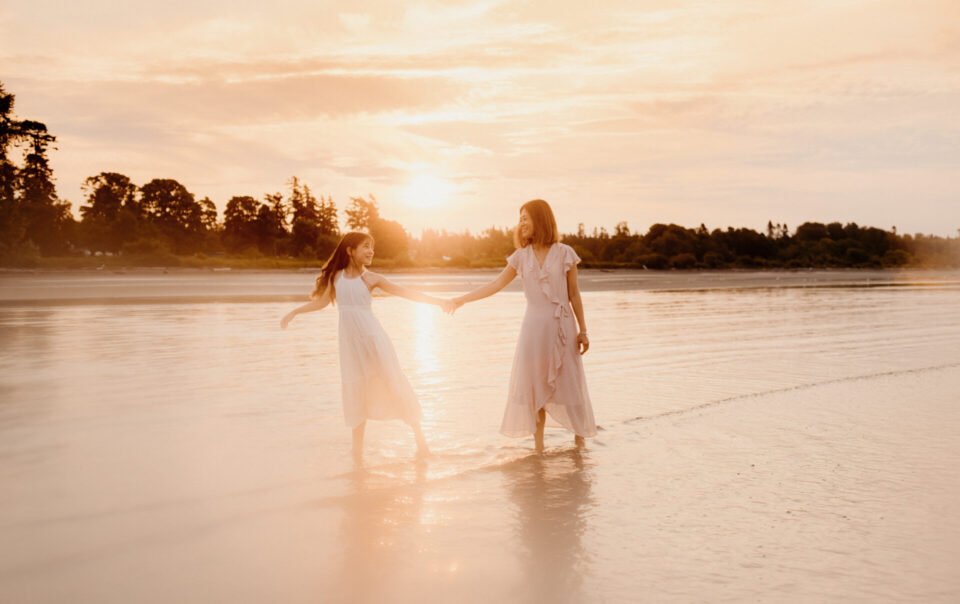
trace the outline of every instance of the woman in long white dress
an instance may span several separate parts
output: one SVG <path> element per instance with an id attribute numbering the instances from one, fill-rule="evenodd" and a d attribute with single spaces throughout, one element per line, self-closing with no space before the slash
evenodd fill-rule
<path id="1" fill-rule="evenodd" d="M 401 368 L 392 343 L 371 309 L 371 291 L 376 288 L 414 301 L 438 305 L 452 312 L 452 303 L 393 283 L 384 277 L 366 269 L 372 261 L 374 253 L 374 239 L 366 233 L 352 232 L 344 236 L 324 266 L 311 295 L 311 301 L 291 311 L 280 322 L 284 329 L 298 314 L 320 310 L 332 302 L 337 306 L 339 317 L 338 335 L 344 417 L 347 424 L 353 431 L 353 453 L 358 460 L 362 453 L 366 420 L 400 419 L 410 425 L 414 433 L 419 454 L 423 455 L 429 452 L 420 426 L 421 410 L 415 394 Z"/>
<path id="2" fill-rule="evenodd" d="M 514 358 L 506 406 L 500 433 L 514 437 L 534 434 L 536 450 L 543 450 L 543 433 L 547 414 L 560 425 L 574 433 L 576 445 L 582 446 L 584 437 L 596 435 L 596 427 L 581 357 L 590 347 L 578 283 L 577 268 L 580 259 L 570 246 L 560 243 L 555 219 L 549 204 L 541 199 L 523 204 L 515 234 L 516 251 L 507 259 L 508 266 L 491 282 L 453 300 L 457 306 L 493 295 L 501 290 L 519 274 L 522 278 L 527 305 Z"/>

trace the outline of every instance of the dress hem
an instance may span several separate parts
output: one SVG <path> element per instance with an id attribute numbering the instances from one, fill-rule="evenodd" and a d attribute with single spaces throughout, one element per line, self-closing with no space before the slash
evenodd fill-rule
<path id="1" fill-rule="evenodd" d="M 585 434 L 578 433 L 576 429 L 564 424 L 555 414 L 550 411 L 550 406 L 561 406 L 548 401 L 535 407 L 534 412 L 533 429 L 528 431 L 521 430 L 519 431 L 505 431 L 502 425 L 498 433 L 511 438 L 521 438 L 534 435 L 536 431 L 536 416 L 542 408 L 545 410 L 547 415 L 559 425 L 558 427 L 573 433 L 577 436 L 586 438 L 595 437 L 597 433 L 595 425 L 593 430 Z"/>

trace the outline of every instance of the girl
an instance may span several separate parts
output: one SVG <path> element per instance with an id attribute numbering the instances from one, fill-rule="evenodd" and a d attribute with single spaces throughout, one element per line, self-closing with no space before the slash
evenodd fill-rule
<path id="1" fill-rule="evenodd" d="M 320 310 L 332 302 L 339 309 L 339 350 L 342 386 L 342 400 L 346 424 L 353 429 L 353 453 L 356 460 L 361 458 L 366 420 L 401 419 L 411 426 L 415 437 L 419 456 L 429 453 L 420 425 L 420 406 L 412 389 L 401 369 L 392 343 L 371 310 L 371 291 L 376 288 L 414 301 L 439 305 L 452 312 L 452 303 L 398 285 L 365 268 L 371 264 L 374 254 L 374 240 L 369 234 L 351 231 L 344 236 L 325 264 L 310 296 L 312 301 L 293 310 L 281 319 L 281 327 L 285 328 L 298 314 Z"/>
<path id="2" fill-rule="evenodd" d="M 588 350 L 589 343 L 578 282 L 576 264 L 581 260 L 570 246 L 560 243 L 555 218 L 548 203 L 538 198 L 521 206 L 519 222 L 514 235 L 516 250 L 507 260 L 508 266 L 491 282 L 453 300 L 456 306 L 493 295 L 501 290 L 519 274 L 522 278 L 527 305 L 513 363 L 507 404 L 500 433 L 516 437 L 534 434 L 536 450 L 543 451 L 543 432 L 547 413 L 562 426 L 574 432 L 576 446 L 583 446 L 583 437 L 596 435 L 595 422 L 580 356 Z"/>

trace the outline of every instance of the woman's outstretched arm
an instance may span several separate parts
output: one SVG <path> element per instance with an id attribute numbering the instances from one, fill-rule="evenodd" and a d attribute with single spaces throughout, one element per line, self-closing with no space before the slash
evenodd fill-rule
<path id="1" fill-rule="evenodd" d="M 319 298 L 313 300 L 301 306 L 294 309 L 282 318 L 281 323 L 281 328 L 285 329 L 290 322 L 299 314 L 309 312 L 317 311 L 327 306 L 331 302 L 330 293 L 330 288 L 328 287 Z"/>
<path id="2" fill-rule="evenodd" d="M 449 301 L 426 294 L 421 292 L 392 282 L 383 276 L 371 271 L 367 271 L 363 273 L 363 279 L 371 289 L 378 288 L 390 294 L 405 298 L 412 301 L 441 306 L 447 312 L 453 312 Z"/>
<path id="3" fill-rule="evenodd" d="M 508 265 L 497 277 L 488 283 L 475 289 L 468 293 L 453 299 L 453 301 L 458 307 L 466 303 L 482 299 L 490 296 L 500 291 L 514 279 L 517 275 L 516 269 Z"/>
<path id="4" fill-rule="evenodd" d="M 579 327 L 579 331 L 577 339 L 579 350 L 581 355 L 585 353 L 589 347 L 589 339 L 587 335 L 587 329 L 584 316 L 582 301 L 579 288 L 576 264 L 567 271 L 567 281 L 568 297 Z"/>

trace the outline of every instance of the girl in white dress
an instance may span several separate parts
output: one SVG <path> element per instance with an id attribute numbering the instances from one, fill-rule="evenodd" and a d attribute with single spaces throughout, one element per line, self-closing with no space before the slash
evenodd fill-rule
<path id="1" fill-rule="evenodd" d="M 410 425 L 414 433 L 419 454 L 424 455 L 429 453 L 420 425 L 421 410 L 415 394 L 401 369 L 393 345 L 371 309 L 371 290 L 379 288 L 386 292 L 415 301 L 442 306 L 448 312 L 452 311 L 452 302 L 439 299 L 393 283 L 382 276 L 366 269 L 372 261 L 374 254 L 374 239 L 366 233 L 350 232 L 344 236 L 324 266 L 311 295 L 311 301 L 293 310 L 282 318 L 281 327 L 285 328 L 298 314 L 320 310 L 332 302 L 339 310 L 339 356 L 341 372 L 343 409 L 346 423 L 353 431 L 353 454 L 358 460 L 362 454 L 366 420 L 400 419 Z"/>
<path id="2" fill-rule="evenodd" d="M 577 446 L 583 446 L 583 437 L 596 435 L 596 427 L 581 357 L 590 348 L 578 283 L 576 264 L 581 260 L 570 246 L 560 243 L 555 219 L 549 204 L 541 199 L 523 204 L 514 237 L 517 250 L 507 259 L 508 265 L 493 281 L 453 300 L 456 306 L 493 295 L 501 290 L 519 274 L 522 278 L 527 305 L 513 363 L 507 403 L 500 433 L 516 437 L 534 434 L 536 450 L 543 451 L 543 432 L 547 413 L 559 424 L 574 433 Z"/>

